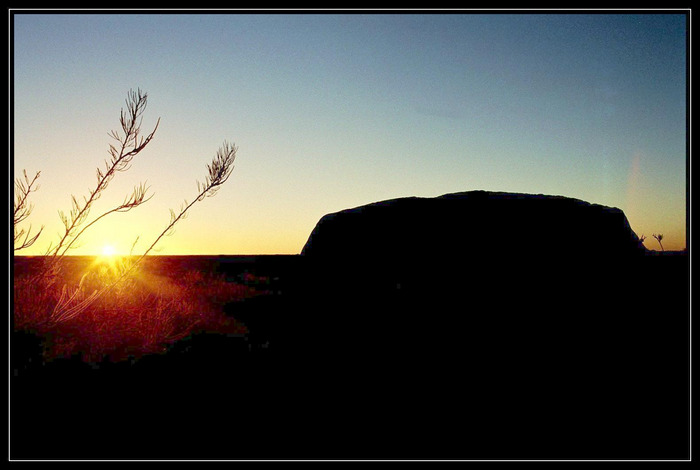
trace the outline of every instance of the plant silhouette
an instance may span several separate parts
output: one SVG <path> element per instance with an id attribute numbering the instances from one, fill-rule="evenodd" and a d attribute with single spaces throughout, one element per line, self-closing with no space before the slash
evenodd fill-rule
<path id="1" fill-rule="evenodd" d="M 26 231 L 19 227 L 22 222 L 28 218 L 33 209 L 33 205 L 28 203 L 28 197 L 30 193 L 38 190 L 40 186 L 33 187 L 40 175 L 38 171 L 30 181 L 26 170 L 23 170 L 24 181 L 18 178 L 15 180 L 15 191 L 16 195 L 14 201 L 13 220 L 14 238 L 13 243 L 15 252 L 29 247 L 33 245 L 41 234 L 43 230 L 43 226 L 34 236 L 30 237 L 31 227 Z"/>
<path id="2" fill-rule="evenodd" d="M 129 260 L 121 265 L 121 271 L 114 279 L 88 294 L 85 290 L 88 272 L 83 273 L 76 288 L 70 290 L 65 283 L 58 294 L 58 280 L 63 268 L 64 257 L 88 229 L 111 214 L 128 212 L 149 201 L 153 195 L 148 193 L 150 188 L 144 183 L 137 184 L 130 195 L 125 196 L 121 203 L 90 220 L 89 216 L 94 203 L 102 196 L 116 175 L 128 171 L 135 157 L 143 151 L 153 139 L 160 123 L 159 117 L 152 131 L 144 136 L 141 130 L 142 121 L 148 102 L 148 95 L 140 89 L 128 91 L 126 106 L 120 113 L 120 130 L 113 130 L 108 135 L 117 142 L 109 145 L 109 159 L 105 161 L 104 168 L 96 168 L 97 184 L 81 199 L 71 195 L 71 209 L 68 214 L 58 211 L 65 230 L 55 245 L 51 244 L 47 250 L 41 272 L 29 283 L 23 284 L 24 288 L 40 288 L 44 292 L 56 292 L 52 302 L 50 294 L 40 297 L 53 303 L 46 321 L 54 325 L 71 319 L 83 312 L 99 298 L 133 273 L 142 260 L 151 252 L 163 236 L 172 233 L 174 226 L 185 217 L 187 212 L 194 204 L 214 195 L 228 179 L 232 171 L 237 147 L 225 141 L 207 168 L 209 172 L 203 183 L 197 182 L 198 191 L 192 203 L 185 202 L 177 214 L 171 209 L 171 220 L 167 226 L 135 261 Z M 14 206 L 14 234 L 15 252 L 35 243 L 44 228 L 30 237 L 31 227 L 26 231 L 18 226 L 30 215 L 32 207 L 28 202 L 29 193 L 38 189 L 35 184 L 41 172 L 37 172 L 31 181 L 24 170 L 24 181 L 17 179 L 15 185 L 17 194 Z M 132 246 L 132 252 L 138 237 Z"/>
<path id="3" fill-rule="evenodd" d="M 653 237 L 656 239 L 660 246 L 663 253 L 664 249 L 663 246 L 661 242 L 663 238 L 663 234 L 653 234 Z"/>

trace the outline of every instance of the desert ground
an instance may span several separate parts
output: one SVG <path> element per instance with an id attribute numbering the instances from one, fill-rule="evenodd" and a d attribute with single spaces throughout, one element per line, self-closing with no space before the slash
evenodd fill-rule
<path id="1" fill-rule="evenodd" d="M 433 272 L 413 294 L 396 285 L 386 291 L 354 272 L 341 280 L 321 279 L 301 256 L 153 257 L 140 272 L 143 279 L 154 279 L 171 290 L 143 293 L 144 286 L 131 286 L 145 298 L 171 295 L 178 301 L 166 304 L 198 316 L 200 322 L 185 322 L 157 348 L 132 338 L 154 332 L 142 326 L 121 336 L 79 325 L 41 334 L 31 327 L 15 328 L 11 337 L 10 403 L 10 450 L 12 459 L 361 459 L 436 460 L 565 459 L 683 459 L 688 453 L 688 258 L 684 252 L 647 255 L 639 275 L 656 280 L 646 298 L 630 303 L 650 310 L 636 313 L 653 327 L 628 329 L 639 338 L 625 345 L 648 345 L 648 349 L 616 351 L 617 356 L 602 357 L 615 351 L 608 335 L 590 336 L 594 329 L 580 324 L 580 334 L 565 336 L 543 333 L 524 341 L 516 332 L 528 324 L 490 308 L 498 299 L 486 301 L 455 293 L 455 284 Z M 14 257 L 15 283 L 39 268 L 41 259 Z M 74 258 L 77 273 L 95 260 Z M 579 355 L 563 348 L 568 341 L 580 345 Z M 103 323 L 113 329 L 123 316 Z M 558 326 L 539 324 L 540 330 L 555 331 Z M 103 305 L 92 321 L 112 309 Z M 81 330 L 92 337 L 80 343 Z M 577 325 L 564 321 L 560 327 L 571 328 Z M 506 325 L 518 320 L 515 331 Z M 502 304 L 511 310 L 516 301 Z M 93 348 L 88 356 L 80 349 Z"/>

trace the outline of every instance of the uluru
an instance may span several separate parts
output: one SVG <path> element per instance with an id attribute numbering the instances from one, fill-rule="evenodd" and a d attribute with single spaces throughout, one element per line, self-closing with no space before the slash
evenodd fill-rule
<path id="1" fill-rule="evenodd" d="M 283 315 L 290 362 L 303 364 L 309 380 L 314 377 L 331 387 L 341 387 L 358 401 L 347 403 L 358 417 L 381 409 L 395 420 L 404 419 L 401 410 L 417 406 L 470 425 L 467 439 L 484 446 L 484 456 L 572 455 L 586 437 L 600 439 L 594 450 L 602 459 L 646 443 L 649 449 L 674 448 L 674 437 L 658 430 L 683 428 L 683 372 L 687 366 L 687 323 L 682 296 L 668 296 L 668 291 L 683 283 L 683 258 L 650 253 L 642 244 L 622 210 L 563 196 L 481 191 L 469 191 L 432 198 L 409 197 L 381 201 L 329 214 L 319 220 L 302 251 L 304 283 L 295 312 Z M 432 446 L 455 436 L 443 429 L 434 435 L 425 431 L 444 422 L 437 415 L 421 414 L 412 425 L 396 429 L 396 437 L 417 446 L 416 435 Z M 644 416 L 645 402 L 661 399 L 669 413 Z M 498 433 L 501 425 L 508 429 L 507 449 L 498 449 L 498 439 L 484 437 L 489 433 Z M 385 393 L 395 397 L 391 406 L 379 406 Z M 660 282 L 653 289 L 645 288 L 645 280 Z M 365 386 L 378 393 L 364 395 Z"/>

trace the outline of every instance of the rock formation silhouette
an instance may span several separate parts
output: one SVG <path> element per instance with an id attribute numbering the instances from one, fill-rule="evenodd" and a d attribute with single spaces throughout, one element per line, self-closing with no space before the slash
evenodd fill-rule
<path id="1" fill-rule="evenodd" d="M 392 427 L 404 444 L 421 435 L 409 447 L 419 455 L 421 443 L 450 454 L 459 439 L 471 441 L 476 458 L 615 458 L 621 455 L 668 455 L 686 450 L 688 317 L 683 294 L 672 297 L 655 289 L 684 285 L 682 261 L 668 258 L 663 266 L 645 249 L 621 210 L 566 197 L 475 191 L 430 198 L 402 198 L 375 203 L 323 216 L 301 252 L 306 266 L 302 314 L 294 316 L 285 331 L 300 331 L 307 349 L 299 353 L 312 370 L 356 397 L 347 418 L 380 411 L 397 423 L 405 422 L 407 410 L 419 410 L 412 423 Z M 426 431 L 440 429 L 448 415 L 465 430 L 462 435 Z M 655 290 L 643 287 L 645 277 Z M 663 286 L 653 284 L 661 275 Z M 672 437 L 660 429 L 673 430 Z"/>

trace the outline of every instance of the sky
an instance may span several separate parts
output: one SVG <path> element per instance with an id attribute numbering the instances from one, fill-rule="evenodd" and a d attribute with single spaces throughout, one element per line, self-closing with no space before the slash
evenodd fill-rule
<path id="1" fill-rule="evenodd" d="M 29 196 L 34 208 L 24 227 L 45 228 L 35 245 L 14 254 L 43 255 L 64 231 L 57 211 L 70 211 L 72 194 L 80 200 L 96 185 L 96 169 L 109 157 L 110 131 L 119 129 L 119 114 L 130 89 L 141 89 L 149 95 L 141 132 L 149 132 L 161 118 L 153 140 L 134 160 L 130 169 L 117 175 L 91 211 L 91 219 L 121 203 L 137 183 L 147 182 L 154 197 L 131 212 L 106 216 L 84 233 L 71 255 L 97 255 L 108 245 L 121 254 L 142 252 L 156 239 L 185 200 L 191 203 L 207 173 L 206 167 L 225 140 L 238 146 L 234 172 L 215 196 L 196 203 L 171 234 L 157 244 L 156 255 L 298 254 L 318 221 L 325 214 L 382 200 L 409 196 L 432 197 L 454 192 L 484 190 L 560 195 L 623 209 L 635 233 L 645 236 L 648 249 L 660 248 L 651 234 L 662 233 L 666 251 L 686 247 L 687 33 L 685 11 L 608 14 L 592 11 L 546 14 L 530 11 L 490 14 L 467 11 L 443 14 L 429 11 L 339 14 L 327 11 L 307 14 L 184 11 L 176 14 L 138 12 L 99 14 L 61 10 L 44 14 L 10 12 L 14 178 L 41 171 L 38 190 Z M 474 248 L 489 243 L 474 233 Z M 575 234 L 583 243 L 597 234 Z"/>

